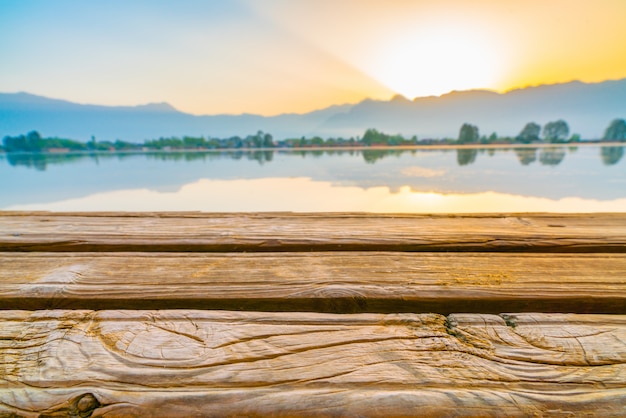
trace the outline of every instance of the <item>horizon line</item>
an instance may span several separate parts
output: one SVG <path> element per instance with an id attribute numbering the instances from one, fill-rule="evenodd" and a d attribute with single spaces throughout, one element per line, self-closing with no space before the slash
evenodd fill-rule
<path id="1" fill-rule="evenodd" d="M 114 108 L 137 108 L 153 106 L 166 106 L 176 112 L 199 117 L 204 116 L 249 116 L 272 117 L 284 115 L 304 115 L 328 109 L 332 107 L 355 106 L 364 102 L 389 102 L 400 99 L 403 99 L 408 102 L 415 102 L 421 99 L 436 99 L 451 95 L 460 93 L 485 92 L 501 95 L 505 95 L 509 93 L 524 90 L 544 87 L 557 86 L 578 83 L 576 84 L 592 85 L 610 82 L 625 81 L 626 77 L 593 82 L 587 82 L 576 79 L 572 79 L 568 81 L 555 83 L 547 83 L 528 85 L 521 87 L 516 87 L 506 90 L 499 90 L 484 88 L 478 88 L 463 90 L 451 90 L 445 93 L 439 95 L 417 96 L 411 99 L 400 93 L 396 93 L 392 95 L 387 99 L 376 99 L 367 97 L 357 102 L 335 103 L 322 108 L 318 108 L 305 112 L 291 112 L 287 111 L 280 113 L 265 115 L 257 113 L 244 112 L 238 113 L 194 113 L 182 111 L 167 101 L 155 102 L 150 102 L 135 104 L 107 104 L 89 103 L 42 95 L 22 90 L 14 92 L 0 92 L 0 94 L 7 95 L 27 95 L 49 100 L 59 101 L 75 105 Z"/>

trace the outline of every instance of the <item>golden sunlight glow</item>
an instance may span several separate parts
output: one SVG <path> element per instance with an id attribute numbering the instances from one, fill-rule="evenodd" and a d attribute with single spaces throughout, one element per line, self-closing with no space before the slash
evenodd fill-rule
<path id="1" fill-rule="evenodd" d="M 314 181 L 308 178 L 263 178 L 250 180 L 213 180 L 203 179 L 184 185 L 176 192 L 161 192 L 145 189 L 134 189 L 97 193 L 88 196 L 49 203 L 10 206 L 4 210 L 100 211 L 187 211 L 191 210 L 228 212 L 249 211 L 344 212 L 421 213 L 478 213 L 501 212 L 621 212 L 626 206 L 626 199 L 604 201 L 578 198 L 551 199 L 491 192 L 461 194 L 457 193 L 446 194 L 431 192 L 417 192 L 406 186 L 393 193 L 388 187 L 376 187 L 368 188 L 337 186 L 325 181 Z"/>
<path id="2" fill-rule="evenodd" d="M 626 0 L 600 0 L 596 3 L 585 0 L 475 0 L 367 0 L 317 0 L 313 2 L 286 0 L 258 1 L 242 0 L 261 16 L 305 44 L 333 56 L 394 91 L 408 97 L 439 95 L 455 90 L 487 89 L 502 92 L 531 85 L 561 83 L 577 80 L 595 82 L 626 77 L 626 54 L 620 53 L 626 43 L 626 27 L 619 19 L 626 15 Z M 363 97 L 389 99 L 379 87 L 377 91 L 361 90 Z M 304 65 L 299 67 L 302 74 L 311 70 L 317 75 L 322 74 L 316 66 Z"/>
<path id="3" fill-rule="evenodd" d="M 626 78 L 626 0 L 315 0 L 159 1 L 144 1 L 145 7 L 137 7 L 134 2 L 80 2 L 81 8 L 57 5 L 78 3 L 73 0 L 41 1 L 0 0 L 0 39 L 10 39 L 1 46 L 3 62 L 0 68 L 0 92 L 20 91 L 77 102 L 110 105 L 135 105 L 150 102 L 167 102 L 182 111 L 196 114 L 249 113 L 264 115 L 307 112 L 337 104 L 360 102 L 365 99 L 387 100 L 397 92 L 409 97 L 439 95 L 455 90 L 487 89 L 502 92 L 529 86 L 573 81 L 594 82 Z M 43 67 L 40 62 L 55 62 Z"/>
<path id="4" fill-rule="evenodd" d="M 393 90 L 411 99 L 419 96 L 440 95 L 455 90 L 466 90 L 491 87 L 498 84 L 498 79 L 502 70 L 498 60 L 497 45 L 487 37 L 473 29 L 456 26 L 439 26 L 423 27 L 410 34 L 400 33 L 379 47 L 383 50 L 378 53 L 370 74 L 376 79 Z"/>

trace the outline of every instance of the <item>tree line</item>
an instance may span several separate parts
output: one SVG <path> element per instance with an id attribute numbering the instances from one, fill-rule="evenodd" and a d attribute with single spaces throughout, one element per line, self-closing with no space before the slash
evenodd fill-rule
<path id="1" fill-rule="evenodd" d="M 25 135 L 5 136 L 2 142 L 2 149 L 7 152 L 104 151 L 158 151 L 181 150 L 248 149 L 297 148 L 397 146 L 445 144 L 471 144 L 520 143 L 527 144 L 543 142 L 554 143 L 572 143 L 581 141 L 580 135 L 576 134 L 570 135 L 569 125 L 563 120 L 549 122 L 542 127 L 534 122 L 527 123 L 516 137 L 499 137 L 495 132 L 488 136 L 481 136 L 478 127 L 469 123 L 462 124 L 457 139 L 432 139 L 420 140 L 415 136 L 407 138 L 399 134 L 392 135 L 384 133 L 372 128 L 365 131 L 362 137 L 340 138 L 322 138 L 318 136 L 285 139 L 276 141 L 271 134 L 261 131 L 245 137 L 235 136 L 227 138 L 211 138 L 186 136 L 180 137 L 164 137 L 146 140 L 142 143 L 136 143 L 119 140 L 113 141 L 98 141 L 92 136 L 90 141 L 84 142 L 57 137 L 45 138 L 37 131 L 32 131 Z M 602 141 L 626 141 L 626 121 L 622 119 L 615 119 L 607 126 Z"/>
<path id="2" fill-rule="evenodd" d="M 500 152 L 514 152 L 522 165 L 526 166 L 536 162 L 542 165 L 556 166 L 564 160 L 567 150 L 571 153 L 576 152 L 578 147 L 573 143 L 568 146 L 557 145 L 546 147 L 520 147 L 512 146 L 501 149 L 474 147 L 458 147 L 443 152 L 456 152 L 457 165 L 464 166 L 474 164 L 480 154 L 494 155 Z M 113 158 L 121 161 L 138 155 L 131 153 L 120 152 L 112 153 L 83 153 L 9 153 L 6 158 L 10 165 L 33 168 L 39 171 L 45 171 L 48 165 L 62 164 L 69 163 L 89 158 L 96 161 Z M 171 152 L 152 152 L 140 153 L 147 158 L 165 161 L 188 161 L 203 160 L 208 161 L 227 158 L 235 160 L 243 160 L 256 161 L 261 165 L 272 162 L 277 151 L 273 149 L 253 150 L 242 149 L 238 150 L 222 150 L 214 152 L 195 152 L 191 151 Z M 377 147 L 356 149 L 336 148 L 304 148 L 287 150 L 292 157 L 313 158 L 334 155 L 362 156 L 363 160 L 369 164 L 375 164 L 380 160 L 392 157 L 399 157 L 407 152 L 413 156 L 421 150 L 416 147 L 408 149 L 397 147 Z M 617 164 L 624 156 L 626 145 L 599 147 L 600 155 L 603 164 L 608 166 Z M 425 152 L 428 147 L 423 147 L 421 151 Z"/>
<path id="3" fill-rule="evenodd" d="M 478 127 L 468 123 L 463 124 L 460 129 L 457 143 L 461 144 L 506 142 L 527 144 L 544 142 L 553 143 L 569 143 L 580 142 L 581 139 L 579 134 L 570 134 L 569 126 L 566 121 L 561 119 L 549 122 L 542 126 L 534 122 L 530 122 L 526 124 L 517 136 L 501 138 L 494 133 L 488 137 L 480 136 Z M 614 119 L 605 130 L 602 140 L 613 142 L 613 141 L 620 142 L 626 141 L 626 121 L 623 119 Z"/>

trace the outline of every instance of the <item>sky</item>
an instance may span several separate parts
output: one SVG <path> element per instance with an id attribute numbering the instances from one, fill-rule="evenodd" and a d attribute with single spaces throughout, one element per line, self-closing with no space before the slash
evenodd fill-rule
<path id="1" fill-rule="evenodd" d="M 182 111 L 195 114 L 259 114 L 302 113 L 338 104 L 355 103 L 367 98 L 386 100 L 398 93 L 409 98 L 444 94 L 454 90 L 487 89 L 502 92 L 521 87 L 572 81 L 597 82 L 626 77 L 626 0 L 203 0 L 0 0 L 0 93 L 24 92 L 82 103 L 110 105 L 135 105 L 165 101 Z"/>

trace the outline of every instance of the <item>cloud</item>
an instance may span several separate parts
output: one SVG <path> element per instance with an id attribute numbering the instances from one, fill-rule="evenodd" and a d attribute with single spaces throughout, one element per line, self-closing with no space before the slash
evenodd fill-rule
<path id="1" fill-rule="evenodd" d="M 392 213 L 462 213 L 523 212 L 578 212 L 582 213 L 601 212 L 621 212 L 626 205 L 626 198 L 605 201 L 577 198 L 551 199 L 491 192 L 460 194 L 456 193 L 444 194 L 432 192 L 414 192 L 407 185 L 395 192 L 386 187 L 365 188 L 336 186 L 330 182 L 314 181 L 309 178 L 265 178 L 251 180 L 213 180 L 203 179 L 185 185 L 175 192 L 161 192 L 145 189 L 131 189 L 92 194 L 84 197 L 48 203 L 9 206 L 4 210 L 103 211 L 184 211 L 195 210 L 213 212 L 280 211 L 311 212 L 369 212 Z"/>
<path id="2" fill-rule="evenodd" d="M 418 177 L 427 178 L 438 177 L 442 176 L 446 174 L 446 170 L 441 170 L 431 169 L 417 166 L 405 167 L 401 172 L 404 176 L 409 177 Z"/>

